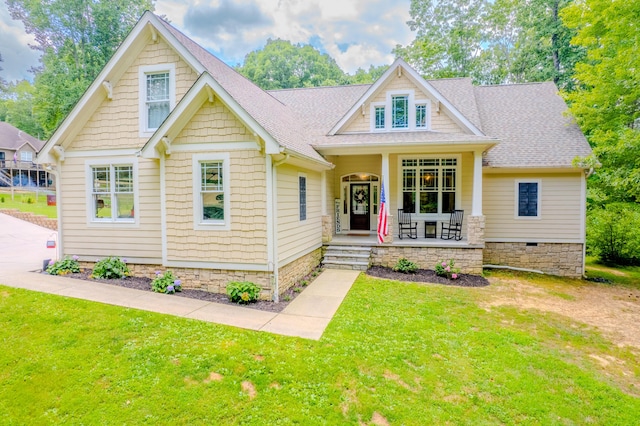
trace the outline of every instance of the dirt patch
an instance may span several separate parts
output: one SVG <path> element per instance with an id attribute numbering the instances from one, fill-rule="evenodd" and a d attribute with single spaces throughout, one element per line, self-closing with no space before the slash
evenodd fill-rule
<path id="1" fill-rule="evenodd" d="M 381 414 L 377 412 L 374 412 L 371 421 L 371 423 L 377 426 L 389 426 L 390 424 L 386 418 Z"/>
<path id="2" fill-rule="evenodd" d="M 216 372 L 211 372 L 207 378 L 202 382 L 206 383 L 215 382 L 219 382 L 223 380 L 223 375 L 220 374 Z"/>
<path id="3" fill-rule="evenodd" d="M 615 343 L 620 346 L 630 346 L 640 350 L 640 291 L 621 287 L 611 287 L 596 284 L 572 285 L 567 284 L 560 287 L 549 288 L 528 284 L 518 279 L 492 279 L 491 293 L 487 295 L 487 300 L 480 304 L 487 309 L 497 306 L 512 306 L 524 309 L 532 309 L 559 314 L 601 330 Z"/>
<path id="4" fill-rule="evenodd" d="M 445 277 L 441 277 L 436 275 L 435 271 L 431 270 L 420 269 L 414 273 L 407 273 L 397 272 L 390 268 L 379 266 L 373 266 L 365 272 L 371 276 L 387 279 L 409 282 L 416 282 L 431 283 L 455 286 L 472 287 L 484 287 L 489 285 L 489 281 L 483 277 L 475 275 L 465 274 L 459 274 L 457 279 L 449 279 Z"/>
<path id="5" fill-rule="evenodd" d="M 257 395 L 257 391 L 254 384 L 252 382 L 248 381 L 243 381 L 241 385 L 242 391 L 248 395 L 250 400 L 253 400 Z"/>

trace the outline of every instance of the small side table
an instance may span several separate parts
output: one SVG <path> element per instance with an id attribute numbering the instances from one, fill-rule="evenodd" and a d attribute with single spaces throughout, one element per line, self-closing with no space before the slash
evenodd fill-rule
<path id="1" fill-rule="evenodd" d="M 427 238 L 437 238 L 437 221 L 424 221 L 424 237 Z"/>

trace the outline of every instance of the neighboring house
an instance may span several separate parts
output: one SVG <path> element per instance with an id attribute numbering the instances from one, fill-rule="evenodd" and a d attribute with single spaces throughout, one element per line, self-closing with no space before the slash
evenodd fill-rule
<path id="1" fill-rule="evenodd" d="M 16 128 L 10 124 L 5 122 L 0 122 L 0 186 L 48 186 L 50 178 L 47 172 L 37 167 L 35 163 L 36 155 L 44 145 L 46 143 Z"/>
<path id="2" fill-rule="evenodd" d="M 322 261 L 323 242 L 366 247 L 373 263 L 390 266 L 404 256 L 430 269 L 440 260 L 454 259 L 463 272 L 480 273 L 484 263 L 539 269 L 555 274 L 578 277 L 583 273 L 585 222 L 585 171 L 572 166 L 573 158 L 591 153 L 585 138 L 565 113 L 566 106 L 552 83 L 474 87 L 468 78 L 426 81 L 400 59 L 373 85 L 263 91 L 160 18 L 146 12 L 38 156 L 38 162 L 55 164 L 58 168 L 59 248 L 62 255 L 77 255 L 89 263 L 108 255 L 126 257 L 136 274 L 152 274 L 155 269 L 172 269 L 188 285 L 222 293 L 228 281 L 247 280 L 261 284 L 265 296 L 276 297 Z M 452 208 L 465 210 L 462 241 L 423 238 L 425 222 L 447 221 Z M 418 239 L 397 239 L 395 216 L 398 208 L 413 211 L 413 219 L 418 222 Z M 374 243 L 381 186 L 385 185 L 390 231 L 383 244 Z"/>

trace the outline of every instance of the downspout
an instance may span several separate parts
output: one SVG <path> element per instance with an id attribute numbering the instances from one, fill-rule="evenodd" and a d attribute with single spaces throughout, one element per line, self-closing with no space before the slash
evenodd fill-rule
<path id="1" fill-rule="evenodd" d="M 290 155 L 286 153 L 283 159 L 273 162 L 271 155 L 267 155 L 267 200 L 268 216 L 271 219 L 267 221 L 268 233 L 268 263 L 272 270 L 271 281 L 272 279 L 273 299 L 274 302 L 279 302 L 279 280 L 278 257 L 278 242 L 277 238 L 278 234 L 277 213 L 277 167 L 289 160 Z"/>

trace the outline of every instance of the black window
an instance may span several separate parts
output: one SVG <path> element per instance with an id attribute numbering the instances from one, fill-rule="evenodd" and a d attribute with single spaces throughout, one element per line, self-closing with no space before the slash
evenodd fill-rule
<path id="1" fill-rule="evenodd" d="M 538 216 L 538 182 L 520 182 L 518 189 L 518 216 L 525 217 L 534 217 Z"/>
<path id="2" fill-rule="evenodd" d="M 299 196 L 300 216 L 300 220 L 306 220 L 306 177 L 302 176 L 299 176 Z"/>

